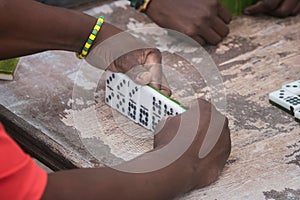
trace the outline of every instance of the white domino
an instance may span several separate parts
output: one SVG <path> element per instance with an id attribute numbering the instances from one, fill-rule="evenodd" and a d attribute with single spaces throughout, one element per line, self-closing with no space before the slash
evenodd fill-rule
<path id="1" fill-rule="evenodd" d="M 300 110 L 300 97 L 284 89 L 282 89 L 277 91 L 276 91 L 269 94 L 269 97 L 270 103 L 274 104 L 282 108 L 286 111 L 293 115 L 298 110 Z"/>
<path id="2" fill-rule="evenodd" d="M 296 81 L 295 81 L 291 83 L 283 85 L 282 88 L 283 89 L 284 89 L 294 94 L 299 96 L 300 94 L 300 80 Z"/>
<path id="3" fill-rule="evenodd" d="M 146 95 L 147 93 L 147 99 L 150 103 L 149 108 L 151 111 L 150 116 L 151 114 L 150 124 L 151 122 L 150 130 L 154 130 L 157 125 L 164 116 L 171 115 L 177 115 L 186 111 L 186 109 L 182 107 L 179 103 L 170 98 L 163 95 L 161 93 L 154 89 L 148 86 L 142 88 L 142 94 Z M 141 102 L 145 102 L 146 99 L 144 100 L 141 99 Z"/>
<path id="4" fill-rule="evenodd" d="M 295 113 L 295 120 L 299 122 L 300 122 L 300 110 L 297 110 Z"/>
<path id="5" fill-rule="evenodd" d="M 117 78 L 115 74 L 107 74 L 106 85 L 105 102 L 109 105 L 117 110 L 122 113 L 125 114 L 128 112 L 128 106 L 127 108 L 128 102 L 128 97 L 127 99 L 125 88 L 127 88 L 126 85 L 127 82 L 126 77 L 121 75 L 118 77 Z"/>
<path id="6" fill-rule="evenodd" d="M 154 131 L 155 128 L 159 122 L 164 116 L 169 115 L 177 115 L 183 113 L 187 109 L 174 100 L 164 95 L 155 89 L 149 86 L 141 86 L 135 83 L 126 75 L 121 73 L 117 73 L 107 72 L 106 81 L 105 102 L 112 107 L 135 122 L 150 130 Z"/>

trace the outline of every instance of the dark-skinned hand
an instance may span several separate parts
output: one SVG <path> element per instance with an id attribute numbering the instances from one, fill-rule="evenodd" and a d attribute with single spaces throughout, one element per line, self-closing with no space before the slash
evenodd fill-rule
<path id="1" fill-rule="evenodd" d="M 254 5 L 247 7 L 244 11 L 245 14 L 253 15 L 260 14 L 267 14 L 278 17 L 285 17 L 289 16 L 296 15 L 299 13 L 300 9 L 300 1 L 298 0 L 261 0 Z"/>
<path id="2" fill-rule="evenodd" d="M 217 0 L 152 0 L 146 12 L 147 15 L 156 23 L 160 26 L 181 32 L 188 35 L 201 44 L 207 43 L 211 44 L 215 44 L 219 43 L 222 39 L 228 35 L 229 31 L 228 25 L 231 20 L 231 15 L 227 9 Z"/>
<path id="3" fill-rule="evenodd" d="M 157 128 L 157 134 L 155 135 L 154 144 L 155 149 L 159 149 L 166 146 L 177 136 L 177 140 L 179 141 L 178 145 L 173 146 L 173 150 L 171 145 L 169 151 L 175 152 L 182 143 L 180 143 L 190 137 L 192 142 L 187 151 L 184 152 L 180 158 L 170 165 L 182 172 L 185 170 L 179 168 L 185 165 L 185 168 L 191 167 L 191 173 L 186 176 L 190 177 L 190 184 L 187 190 L 190 190 L 203 187 L 215 181 L 220 174 L 229 156 L 231 148 L 230 130 L 229 130 L 227 118 L 219 112 L 216 109 L 212 104 L 202 99 L 197 99 L 188 111 L 180 115 L 173 117 L 168 117 L 161 122 Z M 185 123 L 189 121 L 197 120 L 198 118 L 199 122 L 196 135 L 191 134 L 189 131 L 185 131 L 185 128 L 194 123 Z M 207 146 L 211 146 L 211 150 L 207 152 L 206 156 L 203 158 L 199 158 L 199 153 L 201 148 L 204 144 L 205 141 Z M 182 118 L 184 115 L 188 121 L 183 122 Z M 208 132 L 209 126 L 213 127 L 212 132 Z M 179 126 L 183 127 L 180 132 Z M 207 140 L 203 139 L 207 136 Z M 213 140 L 214 136 L 217 140 Z"/>

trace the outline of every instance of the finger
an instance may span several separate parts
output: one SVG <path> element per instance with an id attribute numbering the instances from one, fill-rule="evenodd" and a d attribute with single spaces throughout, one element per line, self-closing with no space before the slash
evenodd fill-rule
<path id="1" fill-rule="evenodd" d="M 290 15 L 292 15 L 294 9 L 297 5 L 299 1 L 300 0 L 287 0 L 283 2 L 280 7 L 270 13 L 271 15 L 279 17 L 286 17 Z"/>
<path id="2" fill-rule="evenodd" d="M 161 59 L 161 55 L 159 51 L 157 50 L 150 50 L 147 54 L 144 65 L 147 70 L 151 73 L 152 77 L 151 81 L 150 82 L 154 87 L 160 90 L 160 86 L 162 82 L 161 80 L 162 78 L 162 70 Z"/>
<path id="3" fill-rule="evenodd" d="M 254 5 L 252 5 L 250 6 L 245 9 L 244 8 L 244 13 L 248 15 L 254 15 L 264 13 L 266 13 L 268 10 L 264 2 L 262 1 L 260 1 Z"/>
<path id="4" fill-rule="evenodd" d="M 204 45 L 206 43 L 204 39 L 200 36 L 192 36 L 193 39 L 201 45 Z"/>
<path id="5" fill-rule="evenodd" d="M 218 17 L 216 17 L 212 19 L 212 27 L 216 33 L 222 37 L 223 38 L 228 35 L 229 31 L 229 29 L 227 25 L 225 24 L 223 20 Z"/>
<path id="6" fill-rule="evenodd" d="M 300 1 L 295 8 L 292 13 L 292 15 L 297 15 L 300 11 Z"/>
<path id="7" fill-rule="evenodd" d="M 106 69 L 107 70 L 113 72 L 119 72 L 119 71 L 116 67 L 114 63 L 113 61 L 113 63 L 109 65 Z"/>
<path id="8" fill-rule="evenodd" d="M 284 0 L 263 0 L 261 1 L 260 1 L 254 5 L 247 7 L 244 11 L 245 14 L 249 14 L 253 15 L 258 14 L 267 13 L 273 10 L 274 10 L 280 6 L 283 1 Z"/>
<path id="9" fill-rule="evenodd" d="M 172 94 L 172 92 L 170 88 L 166 78 L 164 74 L 162 77 L 162 83 L 160 87 L 160 91 L 167 95 L 167 96 L 171 96 Z"/>
<path id="10" fill-rule="evenodd" d="M 152 75 L 144 66 L 140 65 L 132 67 L 126 74 L 132 79 L 132 80 L 138 84 L 143 85 L 149 84 L 150 83 L 152 79 Z"/>
<path id="11" fill-rule="evenodd" d="M 162 68 L 161 64 L 148 64 L 147 67 L 149 72 L 151 73 L 152 77 L 151 82 L 150 80 L 151 85 L 159 90 L 161 89 L 162 79 Z"/>
<path id="12" fill-rule="evenodd" d="M 173 129 L 174 127 L 174 126 L 171 122 L 170 124 L 170 120 L 174 119 L 174 116 L 166 116 L 164 117 L 163 117 L 155 128 L 154 139 L 154 148 L 156 149 L 166 145 L 173 139 L 175 135 L 171 132 L 173 131 L 162 131 L 162 129 L 169 130 L 171 125 Z M 177 126 L 179 123 L 179 118 L 175 121 L 177 121 Z"/>
<path id="13" fill-rule="evenodd" d="M 215 32 L 211 27 L 205 29 L 201 28 L 199 31 L 200 36 L 204 38 L 206 41 L 207 42 L 211 44 L 215 45 L 221 41 L 222 39 L 222 37 Z"/>
<path id="14" fill-rule="evenodd" d="M 229 24 L 232 18 L 232 15 L 231 14 L 226 7 L 222 4 L 220 4 L 219 12 L 218 14 L 220 18 L 225 22 L 223 23 Z"/>

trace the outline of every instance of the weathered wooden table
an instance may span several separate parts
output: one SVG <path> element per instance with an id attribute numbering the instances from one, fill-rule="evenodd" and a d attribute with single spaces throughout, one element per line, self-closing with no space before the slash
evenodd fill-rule
<path id="1" fill-rule="evenodd" d="M 227 98 L 227 115 L 230 120 L 231 135 L 233 148 L 228 163 L 218 181 L 210 186 L 183 196 L 179 199 L 300 199 L 300 124 L 294 121 L 292 116 L 268 104 L 268 94 L 280 88 L 283 84 L 299 79 L 300 69 L 300 15 L 284 19 L 279 19 L 268 17 L 250 17 L 244 16 L 236 17 L 230 25 L 231 33 L 222 43 L 215 47 L 205 47 L 218 65 L 225 85 Z M 140 137 L 144 130 L 110 110 L 108 106 L 103 103 L 103 91 L 99 85 L 93 82 L 102 72 L 81 61 L 76 60 L 73 53 L 51 51 L 22 58 L 15 80 L 10 82 L 0 80 L 0 119 L 4 124 L 8 131 L 25 150 L 55 170 L 68 169 L 78 167 L 97 167 L 103 164 L 112 164 L 132 157 L 137 154 L 152 149 L 152 137 Z M 106 20 L 124 29 L 132 29 L 154 25 L 145 15 L 136 12 L 128 7 L 127 1 L 118 1 L 113 3 L 91 9 L 86 12 L 95 16 L 102 14 L 106 16 Z M 207 89 L 201 80 L 189 73 L 184 62 L 173 55 L 165 52 L 164 57 L 165 63 L 184 74 L 188 83 L 197 87 L 196 92 L 191 95 L 183 89 L 175 89 L 175 95 L 184 101 L 197 97 L 205 97 L 208 93 Z M 73 94 L 74 88 L 80 88 L 80 91 L 94 92 L 94 101 L 85 101 L 84 94 Z M 161 46 L 169 42 L 156 35 L 157 41 Z M 189 47 L 170 43 L 170 47 L 181 48 L 186 51 Z M 81 67 L 85 67 L 86 73 L 79 72 Z M 99 122 L 102 127 L 102 132 L 98 131 Z M 123 134 L 127 132 L 131 130 L 131 134 Z"/>

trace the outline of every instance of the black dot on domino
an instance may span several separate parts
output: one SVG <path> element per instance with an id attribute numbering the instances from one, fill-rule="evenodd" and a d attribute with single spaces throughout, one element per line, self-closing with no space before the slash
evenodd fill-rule
<path id="1" fill-rule="evenodd" d="M 112 77 L 110 75 L 109 80 L 112 81 Z"/>
<path id="2" fill-rule="evenodd" d="M 113 72 L 112 77 L 113 78 L 115 78 L 115 74 Z"/>
<path id="3" fill-rule="evenodd" d="M 107 81 L 106 81 L 108 85 L 110 82 L 108 79 Z"/>
<path id="4" fill-rule="evenodd" d="M 123 107 L 122 110 L 123 114 L 125 111 L 125 109 Z"/>

